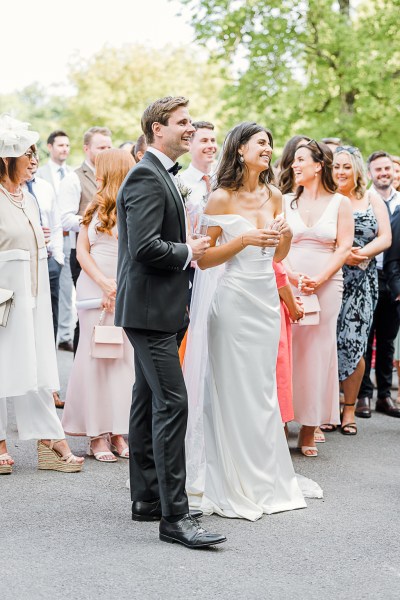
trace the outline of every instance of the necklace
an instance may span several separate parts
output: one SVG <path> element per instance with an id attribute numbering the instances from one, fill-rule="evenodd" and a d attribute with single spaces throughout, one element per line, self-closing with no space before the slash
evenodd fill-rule
<path id="1" fill-rule="evenodd" d="M 21 195 L 22 195 L 22 190 L 17 194 L 9 192 L 0 182 L 0 189 L 9 200 L 12 204 L 18 208 L 23 209 L 25 208 L 25 200 L 23 196 L 22 196 L 21 200 L 17 200 L 16 198 Z"/>

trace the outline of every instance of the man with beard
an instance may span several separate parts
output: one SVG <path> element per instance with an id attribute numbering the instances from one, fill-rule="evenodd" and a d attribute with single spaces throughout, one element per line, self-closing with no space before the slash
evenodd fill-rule
<path id="1" fill-rule="evenodd" d="M 377 398 L 375 410 L 394 417 L 400 417 L 400 409 L 391 398 L 391 393 L 394 347 L 394 343 L 400 324 L 398 301 L 399 294 L 396 290 L 396 283 L 391 276 L 390 287 L 389 285 L 387 271 L 383 269 L 383 252 L 376 257 L 378 270 L 379 296 L 369 337 L 365 361 L 365 373 L 361 385 L 355 411 L 356 416 L 366 418 L 371 417 L 371 401 L 373 394 L 373 386 L 370 375 L 373 341 L 376 336 L 376 356 L 375 367 L 377 387 Z M 400 224 L 400 195 L 393 187 L 394 168 L 392 160 L 389 154 L 383 151 L 377 151 L 370 155 L 367 161 L 368 175 L 373 184 L 372 188 L 383 198 L 390 215 L 393 244 L 397 244 L 395 234 Z M 391 251 L 390 247 L 386 252 L 386 257 Z"/>

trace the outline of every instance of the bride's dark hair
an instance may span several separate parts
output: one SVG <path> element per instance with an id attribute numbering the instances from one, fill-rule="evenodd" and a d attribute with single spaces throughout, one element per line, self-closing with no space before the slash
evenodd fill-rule
<path id="1" fill-rule="evenodd" d="M 273 140 L 272 133 L 264 127 L 254 122 L 243 122 L 236 126 L 228 132 L 223 145 L 221 157 L 216 171 L 215 180 L 215 188 L 223 188 L 236 191 L 240 188 L 247 168 L 246 164 L 240 160 L 239 150 L 241 146 L 246 144 L 252 136 L 263 131 L 267 134 L 271 148 L 273 147 Z M 271 163 L 268 168 L 260 173 L 259 182 L 267 187 L 273 180 L 273 172 Z"/>

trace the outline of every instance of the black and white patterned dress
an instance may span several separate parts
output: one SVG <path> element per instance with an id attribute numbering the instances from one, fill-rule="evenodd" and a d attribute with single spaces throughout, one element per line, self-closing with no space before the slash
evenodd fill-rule
<path id="1" fill-rule="evenodd" d="M 373 314 L 378 298 L 378 282 L 376 262 L 373 258 L 365 270 L 355 266 L 343 265 L 343 281 L 344 287 L 342 304 L 338 319 L 337 332 L 339 381 L 343 381 L 348 378 L 355 370 L 361 358 L 365 353 L 368 337 L 372 323 Z M 355 231 L 354 246 L 363 247 L 372 241 L 378 234 L 378 223 L 370 203 L 366 211 L 354 211 Z"/>

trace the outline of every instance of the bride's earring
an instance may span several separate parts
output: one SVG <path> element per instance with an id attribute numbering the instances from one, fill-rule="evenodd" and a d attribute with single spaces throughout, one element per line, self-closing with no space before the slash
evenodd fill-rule
<path id="1" fill-rule="evenodd" d="M 239 161 L 242 163 L 244 163 L 244 160 L 243 155 L 239 154 Z"/>

